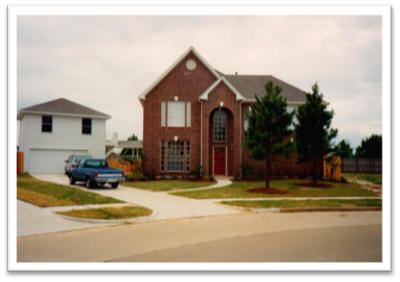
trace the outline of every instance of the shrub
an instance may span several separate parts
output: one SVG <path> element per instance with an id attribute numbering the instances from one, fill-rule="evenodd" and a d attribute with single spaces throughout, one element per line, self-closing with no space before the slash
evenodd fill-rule
<path id="1" fill-rule="evenodd" d="M 214 176 L 209 176 L 209 180 L 211 181 L 215 181 L 215 180 Z"/>
<path id="2" fill-rule="evenodd" d="M 253 173 L 253 168 L 249 165 L 240 164 L 241 173 L 243 177 L 250 177 Z"/>
<path id="3" fill-rule="evenodd" d="M 197 166 L 190 171 L 190 175 L 191 174 L 195 176 L 195 178 L 199 179 L 202 178 L 203 174 L 203 167 L 204 166 L 201 165 Z"/>

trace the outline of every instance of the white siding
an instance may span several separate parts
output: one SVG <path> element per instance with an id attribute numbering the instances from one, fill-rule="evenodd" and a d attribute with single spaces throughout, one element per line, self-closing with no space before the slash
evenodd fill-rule
<path id="1" fill-rule="evenodd" d="M 41 115 L 34 115 L 26 114 L 21 121 L 20 128 L 20 151 L 24 151 L 24 170 L 29 172 L 29 165 L 33 165 L 33 162 L 30 162 L 30 152 L 34 151 L 34 157 L 38 158 L 38 152 L 43 152 L 43 150 L 52 151 L 56 150 L 61 151 L 67 151 L 71 153 L 78 152 L 76 153 L 87 152 L 94 157 L 104 158 L 105 154 L 105 119 L 92 119 L 92 135 L 82 135 L 82 118 L 78 117 L 73 117 L 53 116 L 53 127 L 51 133 L 41 132 Z M 50 155 L 57 157 L 64 158 L 64 154 L 47 153 L 43 156 L 46 158 Z M 43 173 L 49 173 L 53 170 L 49 168 L 49 171 L 43 171 Z M 65 159 L 60 159 L 62 163 Z"/>

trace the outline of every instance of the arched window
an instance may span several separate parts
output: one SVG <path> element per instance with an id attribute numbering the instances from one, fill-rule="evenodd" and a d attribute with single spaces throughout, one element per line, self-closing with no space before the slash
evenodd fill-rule
<path id="1" fill-rule="evenodd" d="M 214 136 L 214 141 L 219 142 L 225 142 L 226 140 L 227 117 L 226 111 L 220 109 L 215 112 L 213 116 Z"/>

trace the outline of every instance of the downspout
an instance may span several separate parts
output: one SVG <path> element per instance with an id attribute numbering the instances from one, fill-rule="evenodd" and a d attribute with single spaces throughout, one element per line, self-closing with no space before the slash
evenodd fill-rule
<path id="1" fill-rule="evenodd" d="M 241 100 L 240 105 L 240 145 L 239 143 L 240 149 L 240 161 L 239 165 L 243 164 L 242 163 L 242 125 L 243 127 L 242 120 L 242 106 L 243 100 Z M 240 174 L 242 177 L 241 173 L 241 169 L 240 172 Z"/>
<path id="2" fill-rule="evenodd" d="M 203 160 L 202 156 L 203 154 L 202 147 L 203 147 L 202 144 L 202 134 L 203 136 L 202 131 L 203 131 L 202 128 L 202 120 L 203 116 L 202 109 L 202 103 L 201 99 L 199 99 L 201 108 L 200 125 L 201 129 L 200 132 L 200 163 L 201 167 L 203 164 Z"/>

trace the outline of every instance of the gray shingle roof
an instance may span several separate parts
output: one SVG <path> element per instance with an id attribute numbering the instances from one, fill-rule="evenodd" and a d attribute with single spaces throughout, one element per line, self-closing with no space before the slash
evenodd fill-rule
<path id="1" fill-rule="evenodd" d="M 287 98 L 287 103 L 305 103 L 306 99 L 306 92 L 279 79 L 271 75 L 230 75 L 217 71 L 221 75 L 225 77 L 242 95 L 246 100 L 253 100 L 256 93 L 259 96 L 265 95 L 265 91 L 264 87 L 267 81 L 272 81 L 274 85 L 279 85 L 282 89 L 281 95 Z"/>
<path id="2" fill-rule="evenodd" d="M 55 100 L 31 106 L 20 110 L 18 116 L 18 120 L 22 119 L 23 115 L 27 113 L 48 113 L 72 115 L 78 115 L 83 117 L 85 116 L 102 118 L 107 119 L 111 117 L 104 113 L 95 110 L 77 103 L 71 101 L 64 98 L 60 98 Z"/>

